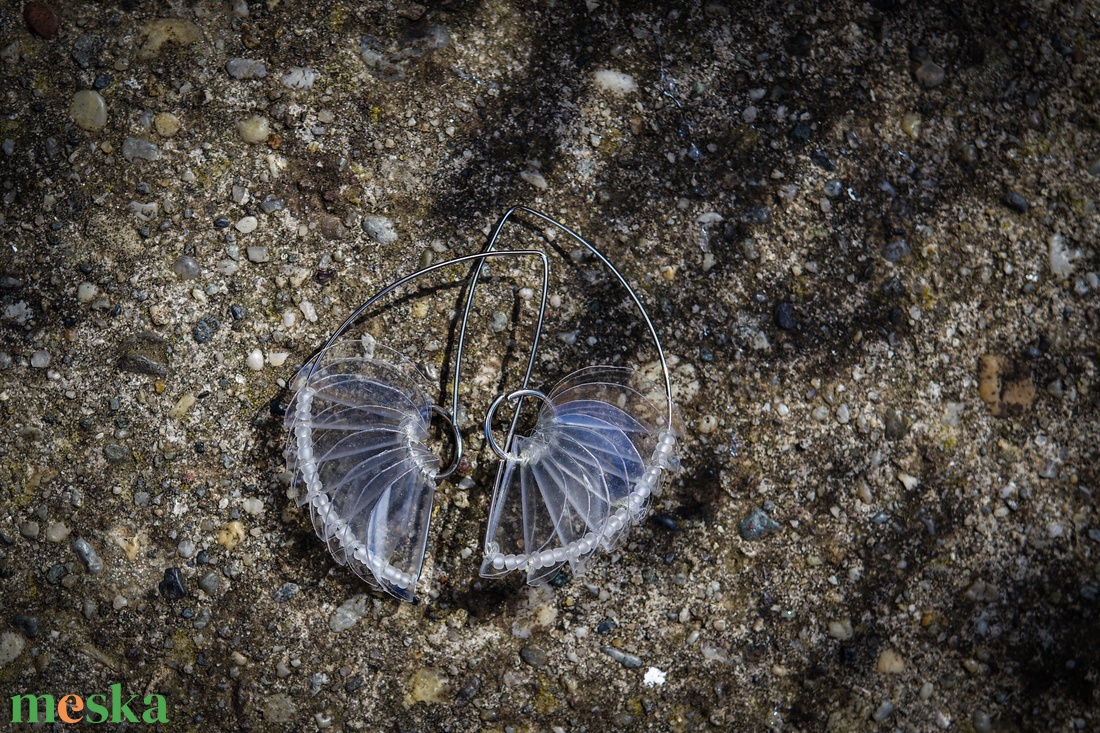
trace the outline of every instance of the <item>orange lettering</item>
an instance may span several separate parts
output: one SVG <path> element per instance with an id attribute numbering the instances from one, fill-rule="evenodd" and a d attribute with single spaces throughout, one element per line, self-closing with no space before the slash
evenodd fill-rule
<path id="1" fill-rule="evenodd" d="M 79 723 L 83 718 L 83 716 L 73 717 L 71 713 L 76 713 L 84 710 L 84 702 L 82 698 L 74 694 L 67 694 L 60 699 L 57 706 L 58 718 L 65 723 Z"/>

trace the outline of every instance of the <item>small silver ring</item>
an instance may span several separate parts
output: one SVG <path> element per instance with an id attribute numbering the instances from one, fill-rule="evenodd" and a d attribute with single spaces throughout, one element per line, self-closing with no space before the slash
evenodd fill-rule
<path id="1" fill-rule="evenodd" d="M 450 426 L 455 446 L 455 453 L 453 462 L 446 471 L 435 474 L 435 480 L 444 479 L 454 474 L 460 464 L 464 450 L 463 440 L 460 432 L 453 418 L 450 413 L 439 405 L 431 404 L 431 412 L 439 415 L 445 419 Z"/>
<path id="2" fill-rule="evenodd" d="M 486 416 L 484 424 L 484 434 L 489 446 L 497 456 L 504 460 L 518 460 L 518 456 L 510 455 L 503 450 L 492 435 L 492 421 L 496 412 L 504 401 L 512 401 L 528 396 L 538 399 L 548 406 L 552 406 L 549 397 L 540 391 L 531 389 L 522 389 L 511 393 L 498 396 L 491 405 Z"/>

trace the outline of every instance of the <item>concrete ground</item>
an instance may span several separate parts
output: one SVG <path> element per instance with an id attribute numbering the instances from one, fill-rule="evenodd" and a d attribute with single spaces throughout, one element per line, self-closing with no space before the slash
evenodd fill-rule
<path id="1" fill-rule="evenodd" d="M 1097 508 L 1100 135 L 1100 6 L 1095 2 L 627 2 L 303 2 L 85 3 L 58 0 L 0 7 L 0 197 L 0 721 L 16 693 L 164 695 L 170 730 L 539 731 L 1100 730 L 1100 513 Z M 288 381 L 352 309 L 388 282 L 423 264 L 478 251 L 494 221 L 513 203 L 544 210 L 593 239 L 636 285 L 666 343 L 683 420 L 682 469 L 623 547 L 543 589 L 477 577 L 496 461 L 477 439 L 480 417 L 496 393 L 517 386 L 535 309 L 521 289 L 538 283 L 527 266 L 494 266 L 475 315 L 463 401 L 473 464 L 469 481 L 439 486 L 418 605 L 378 596 L 331 558 L 290 495 L 282 457 Z M 652 365 L 656 355 L 621 290 L 573 246 L 532 226 L 515 226 L 508 245 L 557 247 L 548 330 L 533 379 L 540 388 L 587 364 Z M 450 372 L 461 268 L 377 312 L 361 329 L 403 352 L 441 386 Z"/>

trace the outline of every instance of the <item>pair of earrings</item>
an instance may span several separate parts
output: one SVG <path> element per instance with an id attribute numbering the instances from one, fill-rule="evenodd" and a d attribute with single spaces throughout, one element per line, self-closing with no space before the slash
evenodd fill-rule
<path id="1" fill-rule="evenodd" d="M 545 214 L 526 207 L 512 207 L 500 219 L 483 251 L 426 267 L 387 286 L 354 311 L 294 380 L 295 395 L 287 414 L 287 465 L 299 487 L 298 504 L 308 505 L 313 526 L 339 564 L 347 564 L 364 582 L 410 601 L 423 564 L 436 482 L 455 474 L 464 453 L 462 434 L 455 422 L 467 329 L 478 282 L 486 262 L 498 258 L 535 258 L 542 267 L 541 299 L 527 366 L 520 390 L 498 396 L 487 412 L 483 427 L 486 444 L 500 460 L 491 504 L 480 575 L 491 578 L 522 569 L 531 585 L 546 581 L 567 562 L 578 576 L 597 549 L 612 550 L 646 514 L 652 496 L 660 493 L 663 474 L 678 467 L 675 445 L 681 430 L 673 401 L 669 370 L 657 331 L 639 298 L 623 276 L 601 252 L 579 234 Z M 663 384 L 655 386 L 634 369 L 593 365 L 571 374 L 545 394 L 530 387 L 547 308 L 550 263 L 544 251 L 496 249 L 504 225 L 519 210 L 560 230 L 591 252 L 621 283 L 647 326 L 658 354 Z M 456 350 L 450 411 L 429 398 L 435 390 L 408 357 L 368 339 L 340 339 L 373 304 L 409 282 L 448 266 L 472 263 Z M 449 425 L 455 453 L 447 469 L 426 444 L 433 414 Z M 503 446 L 491 430 L 495 414 L 506 401 L 516 406 Z M 516 432 L 525 398 L 541 403 L 531 435 Z"/>

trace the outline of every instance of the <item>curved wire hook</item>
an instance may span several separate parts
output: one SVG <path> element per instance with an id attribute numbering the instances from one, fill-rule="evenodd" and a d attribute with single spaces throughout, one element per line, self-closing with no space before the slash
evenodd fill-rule
<path id="1" fill-rule="evenodd" d="M 638 295 L 623 275 L 600 250 L 572 229 L 543 213 L 525 206 L 517 205 L 508 209 L 498 222 L 482 254 L 488 254 L 498 251 L 494 249 L 499 239 L 505 224 L 515 211 L 523 211 L 556 227 L 592 252 L 616 277 L 626 290 L 647 325 L 657 350 L 661 366 L 666 394 L 668 427 L 671 431 L 675 423 L 675 417 L 670 374 L 662 343 L 655 327 Z M 520 390 L 509 396 L 519 400 L 507 437 L 505 451 L 509 450 L 517 427 L 524 394 L 530 392 L 529 387 L 545 316 L 548 285 L 548 278 L 544 283 L 540 310 L 528 364 Z M 473 270 L 457 344 L 455 370 L 452 387 L 452 413 L 458 413 L 458 389 L 467 328 L 475 292 L 485 261 L 481 259 Z M 495 441 L 489 436 L 490 446 L 503 458 L 507 454 L 499 451 Z M 501 400 L 494 402 L 494 408 L 499 407 Z"/>
<path id="2" fill-rule="evenodd" d="M 475 261 L 479 262 L 478 273 L 487 259 L 497 257 L 537 257 L 542 264 L 543 297 L 535 338 L 537 347 L 545 314 L 546 298 L 549 285 L 549 259 L 544 252 L 536 250 L 507 250 L 491 251 L 487 248 L 480 253 L 462 256 L 428 266 L 389 284 L 353 311 L 332 334 L 312 361 L 304 382 L 308 384 L 321 361 L 320 357 L 370 308 L 383 297 L 415 279 L 449 266 Z M 463 455 L 464 447 L 460 432 L 454 418 L 458 410 L 458 372 L 456 363 L 456 379 L 454 383 L 453 410 L 449 413 L 438 405 L 432 405 L 432 411 L 444 417 L 450 424 L 455 443 L 455 454 L 452 464 L 446 471 L 436 474 L 435 479 L 446 478 L 455 472 Z M 464 337 L 469 308 L 468 306 L 459 339 L 459 360 Z M 533 348 L 528 371 L 529 375 L 533 366 L 535 352 Z"/>

